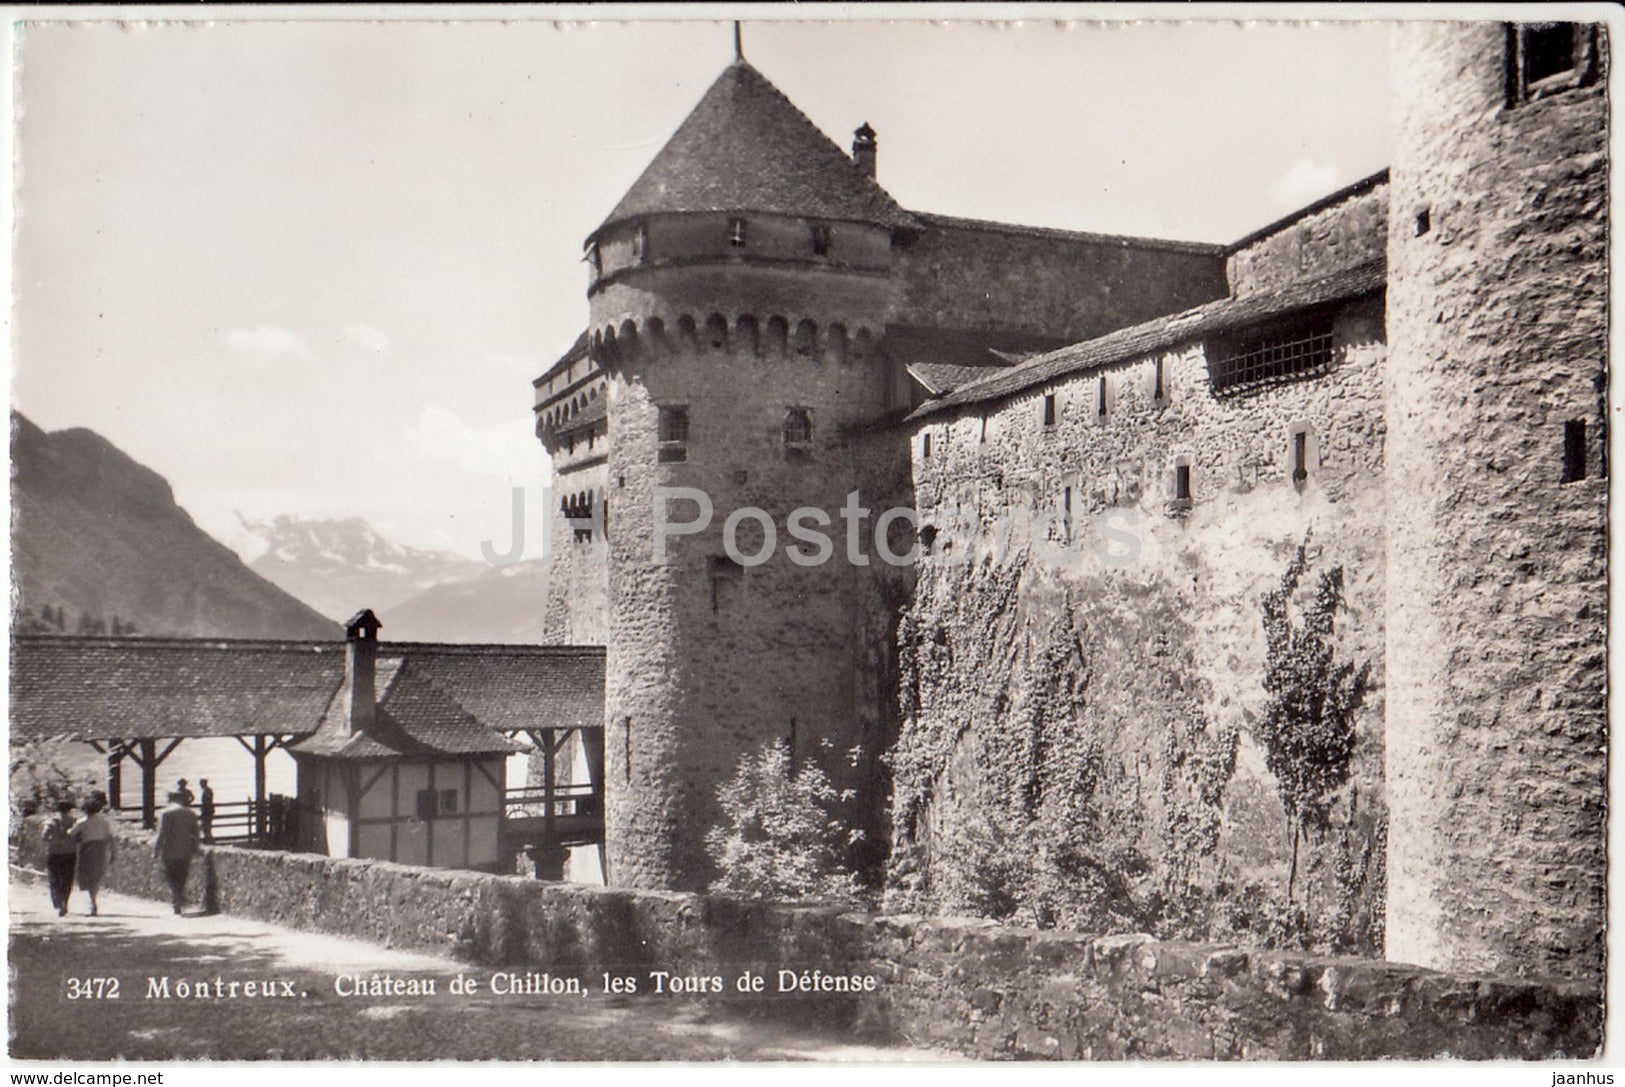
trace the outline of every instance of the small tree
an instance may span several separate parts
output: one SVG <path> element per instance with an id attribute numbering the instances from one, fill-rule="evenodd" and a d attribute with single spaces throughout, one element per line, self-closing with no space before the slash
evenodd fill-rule
<path id="1" fill-rule="evenodd" d="M 1264 751 L 1268 768 L 1276 778 L 1292 847 L 1287 893 L 1289 903 L 1294 895 L 1300 841 L 1324 828 L 1333 794 L 1347 782 L 1356 740 L 1355 718 L 1368 688 L 1371 663 L 1338 659 L 1334 643 L 1336 614 L 1344 607 L 1342 567 L 1320 572 L 1311 600 L 1295 608 L 1298 586 L 1308 570 L 1307 551 L 1310 537 L 1307 532 L 1276 588 L 1262 597 L 1266 652 L 1264 686 L 1269 698 L 1251 729 Z"/>
<path id="2" fill-rule="evenodd" d="M 770 742 L 745 755 L 732 779 L 718 788 L 717 797 L 723 813 L 723 822 L 706 833 L 707 854 L 722 874 L 710 885 L 713 891 L 769 898 L 854 898 L 857 880 L 845 864 L 847 851 L 861 840 L 861 832 L 847 830 L 836 809 L 847 797 L 837 791 L 818 765 L 792 767 L 788 751 L 782 743 Z"/>

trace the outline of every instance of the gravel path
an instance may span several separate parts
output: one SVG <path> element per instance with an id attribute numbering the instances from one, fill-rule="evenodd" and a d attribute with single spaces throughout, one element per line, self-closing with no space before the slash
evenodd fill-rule
<path id="1" fill-rule="evenodd" d="M 808 1060 L 874 1062 L 953 1060 L 949 1054 L 853 1043 L 850 1034 L 755 1019 L 744 1009 L 712 1006 L 688 997 L 577 995 L 496 997 L 485 991 L 492 969 L 231 916 L 173 915 L 164 903 L 104 892 L 99 917 L 85 916 L 89 898 L 76 891 L 69 917 L 57 917 L 43 883 L 13 879 L 10 885 L 11 1056 L 18 1059 L 279 1060 L 322 1059 L 421 1060 Z M 342 996 L 335 992 L 335 978 L 386 975 L 407 990 L 434 982 L 434 995 Z M 482 980 L 480 993 L 452 995 L 449 981 L 461 973 Z M 117 978 L 117 999 L 110 997 L 110 985 L 96 978 Z M 273 996 L 248 995 L 249 981 Z"/>

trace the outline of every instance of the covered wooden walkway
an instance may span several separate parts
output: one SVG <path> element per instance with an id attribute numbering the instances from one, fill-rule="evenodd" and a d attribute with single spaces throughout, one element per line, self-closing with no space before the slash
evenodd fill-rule
<path id="1" fill-rule="evenodd" d="M 11 643 L 11 734 L 14 742 L 69 740 L 90 744 L 107 758 L 107 793 L 114 808 L 125 808 L 125 763 L 139 772 L 139 808 L 144 826 L 154 826 L 159 803 L 158 774 L 165 759 L 186 739 L 234 738 L 255 763 L 254 810 L 266 813 L 266 758 L 272 753 L 315 731 L 344 682 L 345 641 L 322 642 L 19 635 Z M 550 857 L 570 845 L 603 844 L 603 647 L 388 643 L 379 645 L 380 658 L 403 657 L 484 726 L 503 735 L 528 739 L 543 757 L 540 784 L 511 792 L 515 842 Z M 587 783 L 561 782 L 559 758 L 575 735 L 586 753 Z"/>

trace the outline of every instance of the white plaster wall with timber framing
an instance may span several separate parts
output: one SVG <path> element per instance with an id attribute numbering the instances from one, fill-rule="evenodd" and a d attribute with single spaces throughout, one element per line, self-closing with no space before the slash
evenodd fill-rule
<path id="1" fill-rule="evenodd" d="M 330 763 L 311 766 L 314 796 L 309 799 L 320 805 L 325 841 L 311 844 L 333 857 L 372 858 L 424 866 L 494 870 L 502 864 L 499 838 L 505 761 L 499 757 L 465 760 L 395 761 L 344 766 Z"/>

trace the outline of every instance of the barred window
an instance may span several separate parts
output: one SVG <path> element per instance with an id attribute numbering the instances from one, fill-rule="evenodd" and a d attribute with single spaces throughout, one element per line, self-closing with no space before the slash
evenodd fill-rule
<path id="1" fill-rule="evenodd" d="M 809 411 L 805 408 L 793 407 L 786 410 L 783 426 L 783 437 L 785 445 L 797 445 L 809 443 L 812 437 L 812 423 Z"/>
<path id="2" fill-rule="evenodd" d="M 1236 395 L 1307 377 L 1320 376 L 1330 372 L 1334 363 L 1332 320 L 1329 314 L 1288 326 L 1211 338 L 1206 346 L 1211 387 L 1215 395 Z"/>
<path id="3" fill-rule="evenodd" d="M 689 435 L 689 421 L 687 406 L 664 406 L 659 408 L 658 433 L 660 442 L 687 442 Z"/>
<path id="4" fill-rule="evenodd" d="M 660 446 L 656 459 L 662 463 L 687 461 L 686 445 L 689 435 L 689 421 L 687 406 L 663 406 L 659 408 L 657 431 Z"/>

